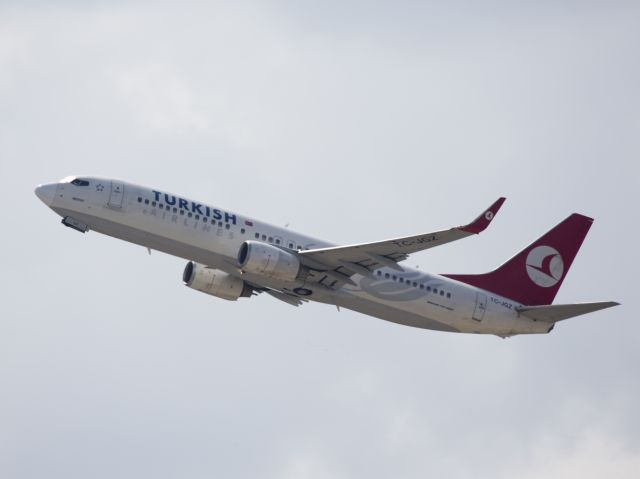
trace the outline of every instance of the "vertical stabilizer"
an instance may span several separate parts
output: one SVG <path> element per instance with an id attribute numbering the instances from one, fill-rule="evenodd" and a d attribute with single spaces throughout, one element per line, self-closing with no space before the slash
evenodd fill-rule
<path id="1" fill-rule="evenodd" d="M 457 274 L 445 274 L 444 276 L 500 295 L 526 305 L 547 305 L 552 303 L 569 269 L 593 222 L 592 218 L 574 213 L 544 235 L 494 271 L 484 274 L 473 275 Z"/>

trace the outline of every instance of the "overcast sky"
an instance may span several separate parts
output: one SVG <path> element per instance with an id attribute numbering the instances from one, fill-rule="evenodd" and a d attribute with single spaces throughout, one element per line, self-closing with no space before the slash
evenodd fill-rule
<path id="1" fill-rule="evenodd" d="M 13 479 L 130 478 L 513 478 L 636 478 L 640 468 L 640 322 L 633 302 L 637 297 L 640 124 L 640 3 L 632 1 L 442 2 L 301 1 L 219 2 L 9 1 L 0 2 L 0 164 L 4 201 L 0 256 L 0 477 Z M 407 264 L 440 274 L 488 271 L 575 210 L 596 219 L 556 302 L 618 300 L 623 306 L 563 322 L 549 335 L 506 339 L 414 329 L 324 305 L 308 304 L 296 309 L 265 295 L 231 303 L 190 290 L 180 282 L 185 261 L 93 233 L 81 235 L 65 227 L 33 194 L 34 186 L 73 174 L 104 175 L 156 187 L 339 243 L 365 242 L 448 227 L 469 221 L 500 195 L 509 199 L 484 235 L 414 255 Z"/>

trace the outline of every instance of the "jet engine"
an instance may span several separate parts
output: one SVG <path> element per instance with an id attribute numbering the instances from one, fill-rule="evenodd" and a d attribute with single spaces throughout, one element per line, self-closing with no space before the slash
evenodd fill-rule
<path id="1" fill-rule="evenodd" d="M 241 268 L 244 272 L 254 274 L 287 282 L 293 282 L 299 275 L 301 271 L 301 266 L 300 261 L 296 254 L 286 251 L 269 244 L 255 241 L 245 241 L 241 246 L 238 255 L 238 262 Z"/>
<path id="2" fill-rule="evenodd" d="M 235 301 L 240 297 L 251 297 L 253 290 L 244 281 L 218 269 L 213 269 L 191 261 L 186 265 L 183 275 L 183 280 L 185 285 L 191 288 L 226 300 Z"/>

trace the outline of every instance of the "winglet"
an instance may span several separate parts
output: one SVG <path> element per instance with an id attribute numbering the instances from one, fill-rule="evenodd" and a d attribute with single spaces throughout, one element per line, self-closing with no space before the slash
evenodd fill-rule
<path id="1" fill-rule="evenodd" d="M 464 226 L 458 227 L 458 229 L 466 232 L 474 234 L 478 234 L 486 229 L 499 210 L 502 205 L 506 199 L 505 197 L 501 197 L 492 204 L 492 205 L 477 217 L 474 221 L 469 224 Z"/>

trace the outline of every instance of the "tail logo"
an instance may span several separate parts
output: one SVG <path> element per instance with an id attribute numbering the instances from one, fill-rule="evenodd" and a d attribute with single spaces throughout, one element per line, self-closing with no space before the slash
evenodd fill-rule
<path id="1" fill-rule="evenodd" d="M 534 248 L 529 252 L 526 262 L 526 269 L 530 278 L 536 285 L 546 288 L 556 285 L 562 278 L 564 271 L 564 264 L 560 253 L 555 249 L 549 246 L 542 245 Z"/>

